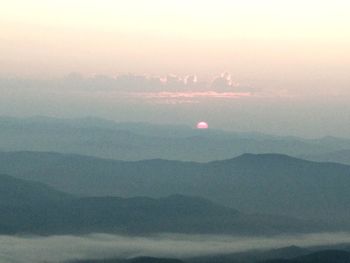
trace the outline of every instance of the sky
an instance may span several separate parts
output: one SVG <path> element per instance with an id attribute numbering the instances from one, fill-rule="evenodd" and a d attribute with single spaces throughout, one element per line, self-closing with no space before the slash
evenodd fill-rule
<path id="1" fill-rule="evenodd" d="M 0 14 L 0 114 L 17 116 L 38 115 L 50 115 L 59 117 L 92 115 L 122 121 L 144 121 L 193 125 L 200 120 L 208 121 L 211 127 L 222 129 L 244 131 L 256 131 L 277 134 L 313 137 L 328 135 L 347 137 L 350 132 L 350 29 L 350 2 L 345 0 L 263 0 L 127 0 L 59 0 L 0 0 L 1 5 Z"/>

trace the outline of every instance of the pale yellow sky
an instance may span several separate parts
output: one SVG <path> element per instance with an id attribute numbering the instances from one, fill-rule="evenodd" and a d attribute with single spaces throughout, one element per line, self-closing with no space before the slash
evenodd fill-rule
<path id="1" fill-rule="evenodd" d="M 270 80 L 283 74 L 289 78 L 302 77 L 303 72 L 314 69 L 321 75 L 333 72 L 340 77 L 344 75 L 350 65 L 350 1 L 340 0 L 263 0 L 171 0 L 58 0 L 5 0 L 1 2 L 0 17 L 0 71 L 1 75 L 50 76 L 60 75 L 75 71 L 85 74 L 113 74 L 129 72 L 157 74 L 176 73 L 180 74 L 193 73 L 207 76 L 226 70 L 244 79 L 249 78 Z"/>

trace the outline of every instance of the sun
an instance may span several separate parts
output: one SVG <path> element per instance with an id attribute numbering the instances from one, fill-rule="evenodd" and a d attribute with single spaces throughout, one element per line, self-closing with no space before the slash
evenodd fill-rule
<path id="1" fill-rule="evenodd" d="M 203 121 L 199 122 L 198 122 L 196 126 L 197 129 L 208 129 L 209 127 L 208 123 Z"/>

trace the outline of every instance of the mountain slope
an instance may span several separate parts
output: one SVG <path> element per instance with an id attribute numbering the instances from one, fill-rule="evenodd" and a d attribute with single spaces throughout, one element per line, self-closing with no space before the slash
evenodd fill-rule
<path id="1" fill-rule="evenodd" d="M 133 162 L 125 162 L 74 155 L 68 155 L 51 153 L 17 152 L 13 153 L 0 153 L 0 172 L 10 174 L 16 177 L 39 181 L 66 192 L 89 196 L 102 196 L 106 195 L 128 197 L 139 196 L 160 197 L 175 194 L 194 195 L 203 197 L 248 213 L 276 214 L 317 219 L 345 220 L 350 217 L 350 166 L 332 163 L 319 163 L 302 160 L 283 155 L 271 154 L 258 155 L 246 154 L 233 159 L 202 164 L 198 163 L 160 160 L 153 160 Z"/>
<path id="2" fill-rule="evenodd" d="M 164 198 L 155 199 L 147 197 L 137 197 L 128 199 L 115 197 L 93 197 L 77 198 L 61 193 L 37 183 L 24 181 L 20 179 L 15 179 L 5 176 L 0 176 L 0 185 L 8 188 L 1 193 L 0 212 L 0 234 L 26 233 L 31 234 L 80 234 L 100 232 L 109 233 L 116 233 L 132 235 L 159 233 L 227 234 L 253 235 L 316 231 L 323 230 L 319 226 L 303 221 L 294 219 L 274 216 L 252 215 L 243 214 L 234 209 L 215 204 L 203 198 L 175 195 Z"/>
<path id="3" fill-rule="evenodd" d="M 72 198 L 70 195 L 60 192 L 41 183 L 29 181 L 24 180 L 15 178 L 7 175 L 0 174 L 0 205 L 20 205 L 44 203 L 67 200 Z"/>

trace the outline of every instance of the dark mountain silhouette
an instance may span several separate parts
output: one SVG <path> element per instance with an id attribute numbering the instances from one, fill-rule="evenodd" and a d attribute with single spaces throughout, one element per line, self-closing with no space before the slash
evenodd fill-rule
<path id="1" fill-rule="evenodd" d="M 15 178 L 7 175 L 0 174 L 0 205 L 21 205 L 32 204 L 47 203 L 55 201 L 61 201 L 68 200 L 72 199 L 72 196 L 58 191 L 45 185 L 41 183 L 28 181 L 20 179 Z"/>
<path id="2" fill-rule="evenodd" d="M 183 263 L 185 262 L 177 259 L 158 258 L 152 257 L 136 257 L 138 258 L 126 259 L 112 259 L 92 260 L 86 260 L 74 261 L 74 263 Z"/>
<path id="3" fill-rule="evenodd" d="M 137 258 L 131 259 L 126 262 L 131 263 L 179 263 L 183 262 L 183 261 L 176 259 L 168 259 L 160 258 L 144 257 L 141 257 Z"/>
<path id="4" fill-rule="evenodd" d="M 1 192 L 0 215 L 0 234 L 17 234 L 21 233 L 34 234 L 81 234 L 98 232 L 128 234 L 133 235 L 157 233 L 232 234 L 250 235 L 259 234 L 270 234 L 317 231 L 322 229 L 312 223 L 284 217 L 243 214 L 234 209 L 218 205 L 202 198 L 177 195 L 156 199 L 145 197 L 126 198 L 110 197 L 91 197 L 79 198 L 66 195 L 34 182 L 29 182 L 18 179 L 12 179 L 7 176 L 0 176 L 0 186 L 6 186 L 6 191 Z"/>
<path id="5" fill-rule="evenodd" d="M 228 160 L 205 163 L 170 161 L 160 159 L 132 162 L 117 161 L 83 156 L 52 153 L 21 152 L 0 153 L 0 172 L 12 175 L 21 178 L 42 182 L 63 191 L 84 196 L 115 196 L 128 197 L 139 196 L 160 197 L 175 194 L 192 195 L 204 197 L 223 205 L 232 207 L 247 213 L 278 214 L 295 217 L 302 217 L 316 219 L 342 220 L 346 222 L 350 215 L 350 166 L 340 164 L 312 162 L 277 154 L 265 154 L 259 155 L 247 154 Z"/>
<path id="6" fill-rule="evenodd" d="M 350 252 L 339 250 L 322 250 L 324 251 L 319 251 L 311 254 L 291 259 L 277 259 L 266 261 L 263 262 L 266 263 L 346 263 L 350 262 Z"/>

